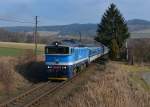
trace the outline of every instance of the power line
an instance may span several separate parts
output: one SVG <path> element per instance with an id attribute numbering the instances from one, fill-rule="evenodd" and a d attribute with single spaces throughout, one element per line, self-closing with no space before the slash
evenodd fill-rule
<path id="1" fill-rule="evenodd" d="M 20 20 L 16 20 L 16 17 L 15 19 L 5 18 L 0 16 L 0 20 L 3 21 L 12 22 L 23 23 L 27 23 L 34 24 L 34 28 L 33 26 L 34 29 L 33 31 L 34 33 L 33 34 L 34 38 L 35 48 L 34 52 L 35 50 L 34 54 L 35 52 L 35 57 L 37 60 L 37 33 L 38 23 L 38 19 L 37 15 L 35 18 L 35 22 L 24 21 Z"/>
<path id="2" fill-rule="evenodd" d="M 10 22 L 25 23 L 28 23 L 33 24 L 35 23 L 27 21 L 17 20 L 11 19 L 0 17 L 0 20 Z"/>
<path id="3" fill-rule="evenodd" d="M 24 17 L 20 18 L 22 17 L 12 16 L 4 16 L 0 15 L 1 18 L 9 19 L 22 20 L 26 21 L 24 20 L 29 21 L 31 22 L 31 18 L 33 22 L 33 17 L 35 16 L 28 17 Z"/>

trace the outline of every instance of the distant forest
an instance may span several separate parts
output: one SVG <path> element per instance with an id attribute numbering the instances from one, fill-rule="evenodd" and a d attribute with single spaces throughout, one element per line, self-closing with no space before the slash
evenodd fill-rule
<path id="1" fill-rule="evenodd" d="M 0 41 L 3 42 L 16 42 L 29 43 L 33 43 L 34 42 L 34 38 L 33 33 L 21 32 L 10 32 L 4 29 L 0 29 Z M 38 36 L 38 43 L 48 43 L 48 38 L 45 36 L 46 37 L 42 36 Z"/>
<path id="2" fill-rule="evenodd" d="M 0 29 L 0 41 L 7 42 L 32 42 L 33 40 L 33 38 L 31 34 L 23 33 L 14 32 L 10 32 L 4 29 Z"/>

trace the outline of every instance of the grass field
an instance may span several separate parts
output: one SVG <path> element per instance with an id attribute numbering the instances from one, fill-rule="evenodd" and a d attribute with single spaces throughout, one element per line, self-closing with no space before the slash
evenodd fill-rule
<path id="1" fill-rule="evenodd" d="M 20 43 L 6 42 L 0 42 L 0 56 L 18 56 L 22 54 L 27 50 L 30 49 L 34 50 L 35 45 L 34 44 L 24 43 Z M 44 44 L 38 44 L 38 53 L 41 54 L 43 53 L 44 49 Z"/>
<path id="2" fill-rule="evenodd" d="M 72 81 L 72 84 L 68 85 L 66 89 L 61 88 L 61 91 L 56 94 L 57 98 L 53 101 L 51 97 L 48 99 L 48 103 L 47 106 L 45 106 L 41 105 L 40 107 L 50 107 L 51 102 L 53 103 L 52 107 L 150 107 L 150 93 L 149 87 L 145 82 L 144 80 L 140 78 L 136 75 L 133 74 L 141 71 L 139 70 L 144 70 L 144 65 L 141 69 L 141 67 L 133 66 L 129 66 L 125 64 L 116 62 L 111 62 L 110 60 L 110 62 L 106 64 L 105 69 L 103 72 L 99 64 L 98 65 L 94 64 L 91 69 L 90 67 L 86 70 L 86 75 L 89 71 L 89 77 L 82 81 L 86 81 L 87 82 L 82 82 L 74 87 L 74 89 L 69 90 L 70 86 L 76 83 Z M 81 79 L 77 79 L 76 82 L 84 78 L 85 78 L 85 74 Z M 69 94 L 62 94 L 64 93 L 68 92 L 67 93 Z M 146 66 L 146 70 L 147 72 L 147 68 Z M 133 75 L 135 76 L 131 76 L 131 74 Z"/>

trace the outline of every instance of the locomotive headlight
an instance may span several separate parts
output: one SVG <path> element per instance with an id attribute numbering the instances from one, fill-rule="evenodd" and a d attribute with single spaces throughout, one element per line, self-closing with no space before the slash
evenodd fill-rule
<path id="1" fill-rule="evenodd" d="M 53 66 L 48 66 L 48 69 L 51 69 L 52 67 Z"/>
<path id="2" fill-rule="evenodd" d="M 67 66 L 64 66 L 61 68 L 66 69 L 67 69 Z"/>
<path id="3" fill-rule="evenodd" d="M 67 69 L 66 65 L 65 67 L 64 65 L 64 69 Z"/>

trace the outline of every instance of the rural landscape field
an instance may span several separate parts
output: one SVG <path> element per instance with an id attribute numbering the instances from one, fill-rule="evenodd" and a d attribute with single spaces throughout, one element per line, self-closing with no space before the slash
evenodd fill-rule
<path id="1" fill-rule="evenodd" d="M 0 8 L 0 107 L 150 107 L 150 15 L 146 12 L 150 7 L 150 1 L 130 0 L 123 1 L 121 0 L 110 0 L 106 1 L 96 0 L 78 0 L 74 1 L 64 0 L 57 0 L 53 1 L 45 0 L 41 1 L 31 0 L 7 0 L 1 1 Z M 139 7 L 135 7 L 137 4 Z"/>
<path id="2" fill-rule="evenodd" d="M 35 44 L 31 43 L 33 44 L 29 43 L 31 44 L 27 43 L 20 43 L 6 42 L 0 42 L 0 56 L 13 56 L 13 57 L 21 55 L 26 51 L 29 50 L 33 50 L 34 51 Z M 38 44 L 38 50 L 39 54 L 44 54 L 44 45 L 42 44 Z"/>

